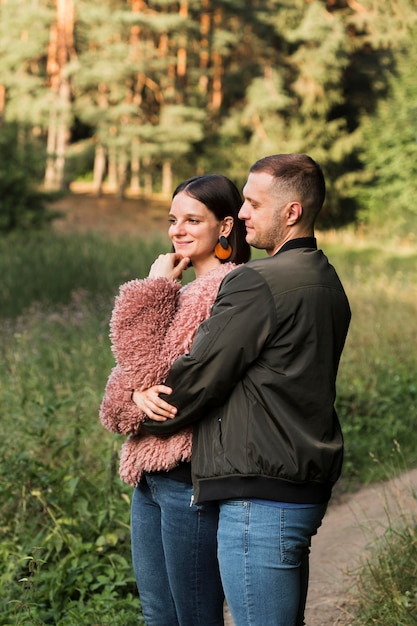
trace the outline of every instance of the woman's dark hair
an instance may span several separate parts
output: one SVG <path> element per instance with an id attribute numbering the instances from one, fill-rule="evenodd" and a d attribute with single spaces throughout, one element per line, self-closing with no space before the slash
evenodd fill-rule
<path id="1" fill-rule="evenodd" d="M 173 193 L 173 199 L 179 192 L 184 192 L 191 197 L 199 201 L 207 207 L 215 216 L 220 221 L 229 216 L 233 216 L 233 227 L 228 237 L 228 240 L 232 248 L 232 254 L 230 258 L 223 262 L 232 262 L 238 264 L 247 262 L 250 257 L 250 247 L 246 240 L 246 230 L 244 222 L 238 218 L 238 214 L 243 202 L 240 194 L 237 188 L 233 182 L 225 176 L 217 174 L 209 174 L 190 178 L 180 183 Z"/>

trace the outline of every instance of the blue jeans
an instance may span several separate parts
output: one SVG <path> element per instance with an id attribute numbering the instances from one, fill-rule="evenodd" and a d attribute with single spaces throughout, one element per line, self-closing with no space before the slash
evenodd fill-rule
<path id="1" fill-rule="evenodd" d="M 131 512 L 131 532 L 133 565 L 146 626 L 223 626 L 223 609 L 224 595 L 221 583 L 217 559 L 218 504 L 191 505 L 192 486 L 157 474 L 147 474 L 133 493 Z"/>
<path id="2" fill-rule="evenodd" d="M 218 535 L 218 552 L 221 575 L 227 602 L 233 618 L 235 626 L 300 626 L 304 624 L 304 613 L 308 583 L 308 567 L 311 538 L 317 531 L 326 510 L 326 503 L 307 508 L 282 508 L 241 500 L 229 500 L 220 503 L 220 511 Z"/>

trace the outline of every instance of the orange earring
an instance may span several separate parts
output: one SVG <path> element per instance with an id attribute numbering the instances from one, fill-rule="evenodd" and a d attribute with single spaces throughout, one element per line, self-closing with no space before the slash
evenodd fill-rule
<path id="1" fill-rule="evenodd" d="M 229 243 L 225 236 L 219 236 L 219 242 L 216 244 L 214 252 L 215 252 L 215 255 L 218 259 L 223 261 L 229 259 L 232 254 L 232 248 Z"/>

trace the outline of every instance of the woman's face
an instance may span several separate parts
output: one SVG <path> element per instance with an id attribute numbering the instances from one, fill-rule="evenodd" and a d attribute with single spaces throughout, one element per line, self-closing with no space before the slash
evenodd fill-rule
<path id="1" fill-rule="evenodd" d="M 182 256 L 190 258 L 195 269 L 215 260 L 214 249 L 221 235 L 228 236 L 234 222 L 230 216 L 219 222 L 214 214 L 201 202 L 183 192 L 180 192 L 173 198 L 169 215 L 170 224 L 168 233 L 176 252 Z"/>

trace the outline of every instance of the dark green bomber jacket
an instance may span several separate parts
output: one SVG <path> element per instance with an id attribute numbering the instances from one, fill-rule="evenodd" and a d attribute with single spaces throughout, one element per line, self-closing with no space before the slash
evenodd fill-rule
<path id="1" fill-rule="evenodd" d="M 195 502 L 236 498 L 260 498 L 293 503 L 317 503 L 327 501 L 340 474 L 343 456 L 343 439 L 339 422 L 334 408 L 337 372 L 351 317 L 349 303 L 339 278 L 322 251 L 316 249 L 314 237 L 291 240 L 274 256 L 251 261 L 228 274 L 222 283 L 210 316 L 198 329 L 190 352 L 175 361 L 166 382 L 174 391 L 164 399 L 178 408 L 177 417 L 163 422 L 147 421 L 144 426 L 146 431 L 155 435 L 167 435 L 188 424 L 194 423 L 192 470 Z"/>

